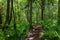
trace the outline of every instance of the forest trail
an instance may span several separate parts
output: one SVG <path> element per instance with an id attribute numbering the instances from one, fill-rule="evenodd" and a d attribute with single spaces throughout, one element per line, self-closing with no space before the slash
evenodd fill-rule
<path id="1" fill-rule="evenodd" d="M 28 35 L 25 40 L 42 40 L 42 37 L 40 36 L 41 34 L 39 33 L 43 32 L 43 30 L 42 26 L 34 24 L 32 25 L 33 27 L 34 28 L 30 30 L 28 34 Z"/>

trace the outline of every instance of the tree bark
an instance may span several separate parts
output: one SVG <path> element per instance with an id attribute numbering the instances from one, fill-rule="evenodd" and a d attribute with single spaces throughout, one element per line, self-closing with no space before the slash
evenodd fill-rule
<path id="1" fill-rule="evenodd" d="M 44 16 L 45 4 L 45 0 L 41 0 L 41 19 L 44 20 Z"/>
<path id="2" fill-rule="evenodd" d="M 29 0 L 29 8 L 30 20 L 30 29 L 32 29 L 32 0 Z"/>
<path id="3" fill-rule="evenodd" d="M 6 19 L 5 24 L 9 22 L 9 17 L 10 5 L 10 0 L 7 0 L 7 8 Z"/>
<path id="4" fill-rule="evenodd" d="M 13 0 L 11 0 L 11 13 L 8 15 L 10 15 L 8 24 L 10 24 L 10 23 L 12 19 L 13 7 Z"/>

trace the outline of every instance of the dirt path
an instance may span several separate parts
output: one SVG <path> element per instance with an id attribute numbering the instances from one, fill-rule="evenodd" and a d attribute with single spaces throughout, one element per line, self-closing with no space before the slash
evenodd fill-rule
<path id="1" fill-rule="evenodd" d="M 25 40 L 42 40 L 40 36 L 41 34 L 39 33 L 43 32 L 43 30 L 42 26 L 34 24 L 33 26 L 32 24 L 33 28 L 33 29 L 30 30 L 28 34 L 28 35 Z"/>

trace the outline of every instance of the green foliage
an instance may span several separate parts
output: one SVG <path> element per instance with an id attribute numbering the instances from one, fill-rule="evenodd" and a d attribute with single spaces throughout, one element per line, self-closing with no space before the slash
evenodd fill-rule
<path id="1" fill-rule="evenodd" d="M 32 4 L 32 16 L 33 14 L 32 19 L 32 23 L 35 24 L 40 24 L 38 25 L 43 24 L 44 26 L 44 30 L 43 35 L 44 33 L 43 38 L 44 40 L 60 40 L 60 26 L 57 25 L 57 23 L 58 17 L 57 19 L 58 13 L 58 2 L 59 1 L 55 0 L 53 2 L 54 5 L 51 5 L 51 1 L 53 0 L 51 0 L 49 4 L 48 5 L 48 0 L 44 1 L 46 2 L 45 6 L 44 15 L 43 13 L 44 17 L 44 20 L 41 20 L 41 15 L 42 17 L 41 12 L 41 1 L 39 0 L 31 0 L 33 1 Z M 24 40 L 24 38 L 28 35 L 29 29 L 30 28 L 29 23 L 27 19 L 27 15 L 26 15 L 28 11 L 29 14 L 29 7 L 28 9 L 29 6 L 26 7 L 27 4 L 28 6 L 28 0 L 15 0 L 13 1 L 13 5 L 14 9 L 13 7 L 14 10 L 14 14 L 16 15 L 14 15 L 16 19 L 16 30 L 14 30 L 14 18 L 12 15 L 12 19 L 10 24 L 9 26 L 8 24 L 9 28 L 5 30 L 5 32 L 1 30 L 0 31 L 0 40 L 4 40 L 6 37 L 6 40 L 14 40 L 18 39 L 19 40 L 19 39 Z M 0 2 L 4 3 L 3 4 L 2 13 L 2 23 L 3 21 L 2 26 L 6 26 L 8 25 L 5 25 L 6 15 L 6 11 L 7 5 L 6 4 L 7 0 L 3 1 L 4 0 L 0 0 Z M 10 10 L 11 10 L 11 3 L 10 5 Z M 23 10 L 22 11 L 22 9 L 23 9 Z M 55 38 L 56 38 L 57 39 L 55 39 Z M 11 11 L 10 11 L 10 12 L 11 12 Z"/>

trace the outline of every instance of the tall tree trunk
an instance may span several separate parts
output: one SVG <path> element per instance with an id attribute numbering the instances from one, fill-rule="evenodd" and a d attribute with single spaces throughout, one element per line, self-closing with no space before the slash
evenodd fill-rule
<path id="1" fill-rule="evenodd" d="M 44 16 L 45 4 L 45 0 L 41 0 L 41 19 L 44 20 Z"/>
<path id="2" fill-rule="evenodd" d="M 30 29 L 32 29 L 32 0 L 29 0 L 29 8 L 30 20 Z"/>
<path id="3" fill-rule="evenodd" d="M 45 0 L 41 0 L 41 14 L 42 26 L 44 29 L 44 23 L 43 25 L 44 21 L 44 16 L 45 4 Z"/>
<path id="4" fill-rule="evenodd" d="M 5 24 L 9 22 L 9 17 L 10 5 L 10 0 L 7 0 L 7 8 L 6 19 Z"/>
<path id="5" fill-rule="evenodd" d="M 4 31 L 8 28 L 9 20 L 10 15 L 9 17 L 10 11 L 10 0 L 7 0 L 7 8 L 6 19 L 5 23 L 2 29 L 2 31 Z M 6 24 L 7 24 L 7 25 L 6 26 Z"/>
<path id="6" fill-rule="evenodd" d="M 5 24 L 8 24 L 9 20 L 9 16 L 10 6 L 10 0 L 7 0 L 7 5 L 6 16 L 6 20 L 4 25 L 2 29 L 3 33 L 4 31 L 4 36 L 5 40 L 6 40 L 6 29 L 9 27 Z"/>
<path id="7" fill-rule="evenodd" d="M 13 0 L 11 0 L 11 13 L 8 15 L 10 15 L 8 24 L 10 24 L 10 23 L 12 19 L 13 7 Z"/>

